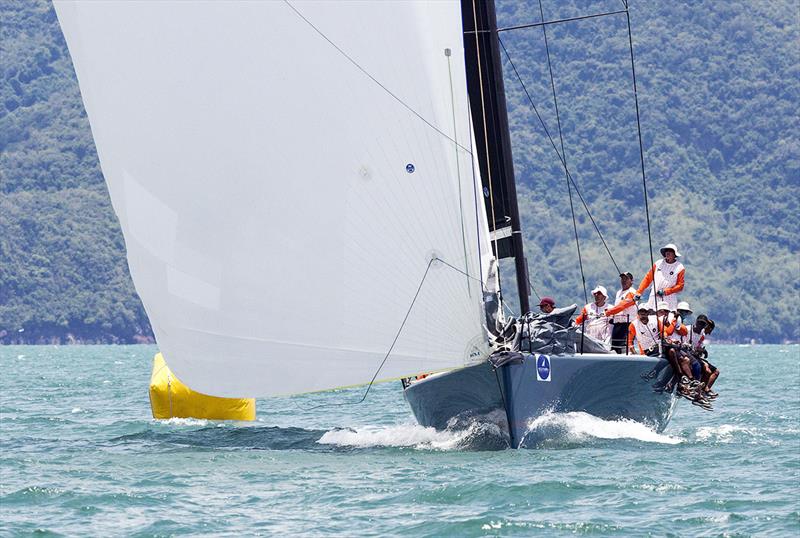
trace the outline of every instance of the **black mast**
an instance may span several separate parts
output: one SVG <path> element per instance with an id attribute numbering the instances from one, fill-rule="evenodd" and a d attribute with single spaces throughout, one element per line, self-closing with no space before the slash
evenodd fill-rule
<path id="1" fill-rule="evenodd" d="M 461 0 L 467 82 L 473 126 L 487 214 L 492 234 L 492 248 L 497 259 L 514 257 L 521 313 L 525 314 L 530 310 L 527 268 L 525 260 L 517 199 L 501 61 L 494 0 Z"/>

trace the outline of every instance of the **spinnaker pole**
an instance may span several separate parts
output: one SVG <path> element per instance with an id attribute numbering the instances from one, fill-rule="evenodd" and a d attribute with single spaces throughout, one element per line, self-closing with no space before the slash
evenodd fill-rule
<path id="1" fill-rule="evenodd" d="M 524 252 L 516 189 L 512 154 L 494 0 L 462 0 L 462 21 L 464 33 L 465 59 L 468 91 L 476 145 L 487 213 L 490 223 L 492 244 L 496 258 L 514 257 L 521 315 L 530 311 L 527 268 Z"/>

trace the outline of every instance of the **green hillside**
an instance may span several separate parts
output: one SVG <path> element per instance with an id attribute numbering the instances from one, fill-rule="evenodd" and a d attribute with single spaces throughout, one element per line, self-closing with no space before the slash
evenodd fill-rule
<path id="1" fill-rule="evenodd" d="M 671 241 L 679 245 L 687 271 L 684 298 L 718 322 L 720 336 L 730 339 L 797 340 L 800 287 L 798 184 L 800 177 L 800 63 L 798 11 L 796 1 L 760 3 L 634 1 L 631 10 L 654 248 Z M 622 271 L 633 271 L 637 283 L 650 266 L 626 20 L 623 14 L 565 24 L 548 26 L 548 39 L 568 164 Z M 583 301 L 564 170 L 509 65 L 505 68 L 517 176 L 531 276 L 539 294 L 552 294 L 562 303 Z M 559 143 L 542 29 L 533 28 L 503 33 L 503 41 L 548 129 Z M 576 208 L 588 287 L 598 283 L 617 290 L 617 273 L 582 209 Z M 546 20 L 621 9 L 619 0 L 568 5 L 544 1 Z M 540 21 L 538 3 L 508 2 L 498 19 L 501 26 Z"/>
<path id="2" fill-rule="evenodd" d="M 152 339 L 152 330 L 128 274 L 123 238 L 109 200 L 69 55 L 52 6 L 47 1 L 5 1 L 0 4 L 3 79 L 0 85 L 0 271 L 0 342 L 137 342 Z"/>
<path id="3" fill-rule="evenodd" d="M 800 174 L 800 22 L 797 2 L 789 0 L 749 4 L 707 1 L 687 2 L 632 1 L 632 20 L 654 246 L 675 241 L 683 252 L 687 272 L 685 298 L 718 322 L 719 338 L 763 341 L 800 340 L 800 283 L 798 185 Z M 3 69 L 0 87 L 0 342 L 99 341 L 135 342 L 153 336 L 128 274 L 123 240 L 109 201 L 69 56 L 52 7 L 46 1 L 6 0 L 0 4 Z M 640 278 L 649 264 L 626 24 L 624 14 L 547 27 L 568 165 L 621 268 Z M 510 66 L 506 64 L 506 84 L 522 215 L 532 282 L 538 293 L 555 296 L 560 304 L 583 301 L 565 178 L 560 164 Z M 558 144 L 558 134 L 541 27 L 503 33 L 503 40 L 533 100 Z M 617 273 L 580 206 L 575 205 L 588 286 L 617 287 Z M 621 9 L 620 0 L 547 2 L 543 2 L 547 20 Z M 539 21 L 538 2 L 497 1 L 499 26 Z"/>

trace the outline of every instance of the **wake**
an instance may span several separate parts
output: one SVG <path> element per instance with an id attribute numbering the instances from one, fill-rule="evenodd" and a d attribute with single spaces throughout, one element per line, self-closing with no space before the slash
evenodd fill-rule
<path id="1" fill-rule="evenodd" d="M 683 439 L 659 433 L 644 424 L 629 420 L 605 420 L 584 412 L 575 412 L 561 413 L 549 412 L 531 421 L 520 445 L 521 448 L 538 448 L 582 445 L 591 444 L 597 440 L 633 440 L 642 442 L 675 445 L 681 443 Z"/>
<path id="2" fill-rule="evenodd" d="M 389 447 L 444 451 L 461 450 L 501 450 L 509 447 L 504 414 L 501 418 L 496 412 L 453 423 L 446 430 L 440 430 L 415 424 L 404 424 L 384 426 L 367 426 L 352 428 L 339 428 L 328 431 L 319 439 L 318 443 L 343 447 L 366 448 Z"/>

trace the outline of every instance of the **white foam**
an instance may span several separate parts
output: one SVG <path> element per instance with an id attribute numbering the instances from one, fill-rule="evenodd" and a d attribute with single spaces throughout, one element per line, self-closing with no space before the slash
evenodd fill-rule
<path id="1" fill-rule="evenodd" d="M 547 441 L 561 441 L 569 443 L 577 443 L 592 439 L 631 439 L 646 442 L 675 445 L 681 443 L 683 439 L 661 434 L 643 424 L 630 420 L 605 420 L 584 412 L 555 413 L 550 412 L 533 419 L 528 425 L 528 431 L 526 437 L 531 434 L 540 434 L 534 436 Z"/>
<path id="2" fill-rule="evenodd" d="M 72 415 L 73 414 L 79 413 L 83 410 L 79 407 L 76 407 L 71 410 Z"/>
<path id="3" fill-rule="evenodd" d="M 469 448 L 501 448 L 507 445 L 507 432 L 497 422 L 495 414 L 490 414 L 463 420 L 458 424 L 454 421 L 444 430 L 439 431 L 431 427 L 426 427 L 416 424 L 402 424 L 386 426 L 366 426 L 328 431 L 319 439 L 318 443 L 362 448 L 373 447 L 408 447 L 423 450 L 455 450 Z"/>
<path id="4" fill-rule="evenodd" d="M 697 428 L 695 436 L 698 440 L 705 441 L 709 440 L 718 442 L 727 443 L 733 440 L 735 434 L 742 433 L 748 436 L 755 436 L 756 433 L 745 427 L 727 424 L 724 424 L 719 426 L 706 426 Z"/>
<path id="5" fill-rule="evenodd" d="M 451 450 L 458 447 L 460 443 L 468 434 L 468 430 L 458 431 L 438 431 L 433 428 L 417 425 L 408 424 L 404 425 L 380 426 L 366 426 L 355 428 L 328 430 L 317 443 L 364 448 L 369 447 L 411 447 L 421 449 Z"/>
<path id="6" fill-rule="evenodd" d="M 169 425 L 174 426 L 204 426 L 208 425 L 209 421 L 204 419 L 186 418 L 180 418 L 175 417 L 164 420 L 164 419 L 156 420 L 160 423 Z"/>

